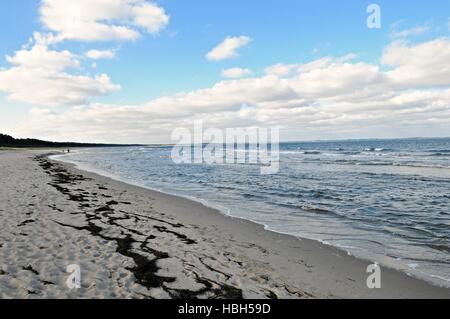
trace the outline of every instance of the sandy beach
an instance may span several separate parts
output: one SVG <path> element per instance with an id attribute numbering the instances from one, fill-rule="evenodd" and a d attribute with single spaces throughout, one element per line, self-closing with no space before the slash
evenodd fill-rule
<path id="1" fill-rule="evenodd" d="M 134 186 L 91 173 L 79 170 L 69 164 L 48 160 L 49 151 L 17 150 L 0 150 L 0 214 L 1 218 L 0 245 L 0 298 L 281 298 L 450 298 L 450 290 L 437 287 L 394 270 L 382 268 L 382 289 L 368 289 L 366 283 L 367 276 L 366 269 L 371 262 L 355 258 L 344 252 L 317 242 L 269 232 L 261 226 L 247 221 L 231 218 L 196 202 Z M 70 290 L 67 286 L 67 265 L 80 265 L 82 288 Z"/>

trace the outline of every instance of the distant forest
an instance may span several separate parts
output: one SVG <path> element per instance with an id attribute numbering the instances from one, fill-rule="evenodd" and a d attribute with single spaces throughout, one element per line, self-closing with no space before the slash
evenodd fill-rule
<path id="1" fill-rule="evenodd" d="M 86 143 L 56 142 L 44 141 L 36 139 L 16 139 L 8 135 L 0 134 L 0 147 L 7 147 L 18 148 L 33 147 L 37 148 L 46 147 L 64 148 L 77 147 L 110 147 L 129 146 L 133 146 L 135 145 L 112 144 L 94 144 Z"/>

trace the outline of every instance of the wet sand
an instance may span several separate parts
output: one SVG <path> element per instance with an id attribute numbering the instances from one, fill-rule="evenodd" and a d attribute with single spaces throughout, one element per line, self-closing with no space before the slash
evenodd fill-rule
<path id="1" fill-rule="evenodd" d="M 49 160 L 46 155 L 49 151 L 32 151 L 0 150 L 0 215 L 2 221 L 0 235 L 0 298 L 275 298 L 450 298 L 450 289 L 439 288 L 391 269 L 382 268 L 382 289 L 368 289 L 366 283 L 368 261 L 349 256 L 344 252 L 317 242 L 269 232 L 254 223 L 225 216 L 219 212 L 192 201 L 127 184 L 77 169 L 72 165 Z M 67 287 L 67 265 L 76 264 L 81 268 L 81 288 L 72 290 Z"/>

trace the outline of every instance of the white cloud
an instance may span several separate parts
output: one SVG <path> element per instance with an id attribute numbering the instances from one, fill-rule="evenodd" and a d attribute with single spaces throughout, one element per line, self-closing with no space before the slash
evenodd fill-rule
<path id="1" fill-rule="evenodd" d="M 45 27 L 51 31 L 56 32 L 59 40 L 101 41 L 120 40 L 124 41 L 129 40 L 134 40 L 139 37 L 141 30 L 152 34 L 157 33 L 167 26 L 169 22 L 169 18 L 164 9 L 153 3 L 143 0 L 79 0 L 75 1 L 71 0 L 42 0 L 40 8 L 40 18 Z"/>
<path id="2" fill-rule="evenodd" d="M 382 62 L 395 68 L 387 73 L 392 82 L 404 88 L 410 88 L 421 87 L 446 86 L 450 85 L 450 38 L 441 38 L 435 40 L 415 45 L 410 45 L 403 42 L 395 42 L 388 47 L 384 52 L 382 58 Z"/>
<path id="3" fill-rule="evenodd" d="M 297 64 L 287 64 L 280 63 L 273 65 L 265 69 L 265 73 L 268 75 L 275 75 L 281 77 L 287 76 L 291 74 L 295 69 L 299 67 L 299 65 Z"/>
<path id="4" fill-rule="evenodd" d="M 252 39 L 246 36 L 241 36 L 237 37 L 228 37 L 221 43 L 213 49 L 208 53 L 207 52 L 206 58 L 211 61 L 217 61 L 224 60 L 236 57 L 238 55 L 237 50 L 240 48 L 245 46 L 250 43 Z"/>
<path id="5" fill-rule="evenodd" d="M 10 69 L 0 69 L 0 91 L 5 92 L 9 100 L 42 105 L 73 105 L 86 103 L 88 98 L 116 91 L 121 87 L 113 84 L 108 76 L 103 74 L 92 77 L 85 75 L 74 75 L 67 72 L 70 69 L 74 69 L 79 67 L 80 63 L 74 55 L 68 51 L 55 51 L 49 50 L 47 46 L 36 42 L 29 50 L 25 48 L 18 51 L 12 56 L 7 56 L 6 59 L 11 65 Z"/>
<path id="6" fill-rule="evenodd" d="M 419 26 L 412 28 L 403 30 L 399 30 L 395 29 L 390 34 L 392 38 L 407 38 L 413 36 L 417 36 L 422 35 L 428 32 L 431 29 L 427 26 Z"/>
<path id="7" fill-rule="evenodd" d="M 222 70 L 222 77 L 229 78 L 239 78 L 253 74 L 251 73 L 253 72 L 250 69 L 242 68 L 235 67 L 237 68 L 233 68 Z"/>
<path id="8" fill-rule="evenodd" d="M 351 61 L 357 58 L 357 54 L 351 53 L 344 56 L 339 57 L 335 58 L 331 57 L 324 57 L 305 64 L 288 64 L 280 63 L 270 66 L 265 69 L 265 73 L 268 75 L 274 75 L 279 77 L 283 77 L 290 76 L 296 72 L 305 72 L 313 70 L 322 68 L 328 66 L 333 63 L 342 63 Z"/>
<path id="9" fill-rule="evenodd" d="M 170 142 L 171 131 L 177 127 L 191 127 L 194 119 L 204 119 L 205 126 L 221 128 L 245 126 L 280 126 L 283 139 L 294 139 L 383 137 L 421 135 L 450 135 L 450 41 L 445 38 L 414 45 L 396 42 L 389 46 L 382 55 L 382 62 L 391 67 L 387 71 L 379 65 L 355 61 L 353 55 L 342 57 L 327 57 L 302 64 L 293 64 L 288 73 L 267 74 L 260 77 L 226 80 L 220 82 L 209 88 L 159 98 L 140 105 L 111 105 L 89 104 L 69 110 L 34 111 L 26 122 L 18 128 L 20 135 L 36 136 L 55 139 L 127 142 L 136 143 Z"/>
<path id="10" fill-rule="evenodd" d="M 74 55 L 68 51 L 49 51 L 46 45 L 36 44 L 29 50 L 22 49 L 16 52 L 14 56 L 6 56 L 7 62 L 16 66 L 28 69 L 36 69 L 58 71 L 72 67 L 79 67 L 79 61 L 75 59 Z"/>
<path id="11" fill-rule="evenodd" d="M 33 37 L 29 39 L 28 43 L 23 47 L 25 48 L 29 48 L 34 42 L 38 44 L 40 44 L 46 46 L 52 45 L 62 41 L 63 40 L 61 36 L 57 35 L 55 35 L 52 33 L 43 34 L 39 32 L 33 32 Z"/>
<path id="12" fill-rule="evenodd" d="M 120 86 L 113 84 L 111 80 L 107 74 L 90 75 L 81 73 L 82 68 L 79 58 L 68 50 L 60 51 L 52 49 L 65 40 L 95 41 L 118 40 L 134 40 L 143 32 L 154 34 L 163 29 L 169 23 L 169 17 L 162 8 L 151 2 L 143 0 L 41 0 L 40 7 L 40 19 L 50 33 L 34 32 L 33 37 L 19 50 L 12 56 L 5 56 L 11 67 L 0 69 L 0 92 L 5 92 L 9 100 L 41 105 L 78 105 L 88 103 L 91 98 L 119 90 Z M 94 60 L 101 59 L 111 59 L 115 57 L 115 50 L 96 50 L 92 49 L 83 54 L 87 57 Z M 97 67 L 96 63 L 91 63 L 91 71 Z"/>
<path id="13" fill-rule="evenodd" d="M 165 12 L 165 10 L 155 4 L 142 1 L 141 2 L 137 1 L 137 5 L 131 7 L 132 17 L 133 20 L 136 25 L 145 28 L 148 33 L 158 33 L 162 29 L 166 27 L 169 22 L 169 16 Z"/>
<path id="14" fill-rule="evenodd" d="M 98 59 L 112 59 L 114 58 L 116 54 L 115 50 L 90 50 L 85 53 L 85 56 L 91 59 L 97 60 Z"/>

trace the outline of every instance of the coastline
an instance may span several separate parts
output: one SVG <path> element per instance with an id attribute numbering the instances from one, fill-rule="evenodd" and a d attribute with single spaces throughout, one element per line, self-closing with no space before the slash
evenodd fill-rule
<path id="1" fill-rule="evenodd" d="M 70 247 L 82 262 L 90 282 L 77 292 L 67 291 L 63 284 L 66 273 L 60 269 L 71 256 L 66 250 L 60 257 L 61 264 L 53 269 L 60 273 L 51 288 L 52 294 L 37 293 L 22 297 L 50 298 L 54 295 L 63 297 L 78 296 L 88 298 L 174 298 L 178 297 L 211 298 L 450 298 L 450 289 L 440 288 L 392 269 L 382 268 L 382 289 L 368 289 L 366 285 L 368 261 L 347 255 L 344 251 L 314 241 L 268 231 L 262 226 L 252 222 L 227 216 L 198 202 L 132 185 L 93 173 L 77 169 L 74 165 L 58 161 L 48 160 L 44 151 L 6 151 L 9 163 L 9 182 L 14 184 L 16 179 L 23 179 L 23 183 L 33 181 L 36 189 L 34 196 L 48 192 L 52 195 L 34 208 L 38 214 L 48 215 L 45 207 L 51 207 L 51 233 L 63 232 L 64 236 L 57 238 L 82 239 L 83 245 L 72 242 Z M 42 274 L 45 263 L 41 255 L 35 251 L 29 256 L 32 272 L 28 266 L 8 265 L 0 277 L 0 297 L 15 295 L 13 290 L 5 293 L 3 287 L 14 286 L 13 282 L 25 273 L 27 278 L 35 273 Z M 12 261 L 19 259 L 8 257 L 15 247 L 6 243 L 0 246 L 1 260 Z M 33 222 L 23 226 L 31 230 L 19 244 L 28 246 L 33 240 Z M 19 161 L 23 167 L 33 167 L 32 173 L 15 171 L 13 164 Z M 11 211 L 13 206 L 1 207 L 0 214 L 20 213 Z M 9 239 L 2 233 L 0 245 Z M 28 189 L 16 187 L 16 191 L 27 193 Z M 6 196 L 14 194 L 14 190 L 8 190 Z M 51 277 L 52 273 L 48 271 L 46 276 Z M 95 248 L 103 250 L 100 254 Z"/>

